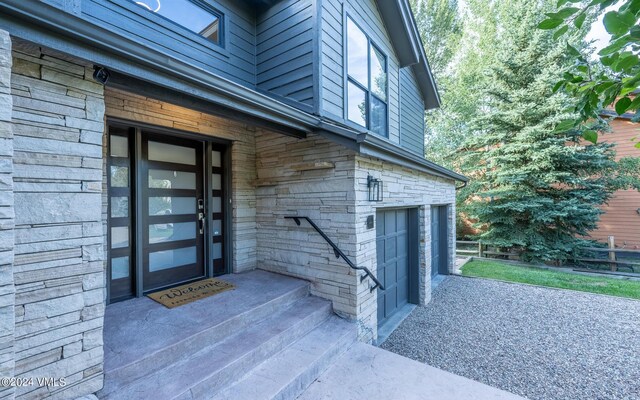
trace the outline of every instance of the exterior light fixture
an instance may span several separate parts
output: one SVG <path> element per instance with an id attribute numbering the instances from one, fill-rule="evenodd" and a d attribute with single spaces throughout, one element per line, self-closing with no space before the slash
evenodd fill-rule
<path id="1" fill-rule="evenodd" d="M 93 77 L 95 81 L 103 85 L 105 85 L 109 79 L 110 78 L 110 74 L 108 70 L 103 67 L 95 66 L 94 65 L 94 70 Z"/>
<path id="2" fill-rule="evenodd" d="M 368 175 L 367 179 L 368 195 L 368 200 L 374 202 L 379 202 L 383 200 L 383 182 L 380 180 L 369 175 Z"/>

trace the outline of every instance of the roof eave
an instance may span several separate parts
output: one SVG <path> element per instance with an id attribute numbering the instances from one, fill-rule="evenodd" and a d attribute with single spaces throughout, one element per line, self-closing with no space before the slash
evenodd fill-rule
<path id="1" fill-rule="evenodd" d="M 423 57 L 421 63 L 413 65 L 412 68 L 418 82 L 424 104 L 425 110 L 429 110 L 441 107 L 441 100 L 435 80 L 432 74 L 426 57 Z"/>
<path id="2" fill-rule="evenodd" d="M 470 178 L 432 162 L 409 151 L 400 148 L 377 136 L 364 131 L 359 132 L 351 128 L 344 127 L 331 123 L 321 122 L 318 127 L 314 132 L 333 141 L 343 145 L 360 154 L 378 158 L 415 170 L 445 179 L 464 182 L 468 182 Z"/>
<path id="3" fill-rule="evenodd" d="M 416 41 L 412 29 L 412 23 L 410 9 L 401 6 L 399 1 L 395 0 L 377 0 L 376 2 L 384 22 L 388 29 L 391 27 L 401 27 L 405 28 L 394 30 L 394 34 L 389 36 L 397 54 L 400 67 L 405 67 L 419 63 L 420 51 L 420 42 Z"/>
<path id="4" fill-rule="evenodd" d="M 386 27 L 394 27 L 401 26 L 405 29 L 395 31 L 390 37 L 399 60 L 400 67 L 411 67 L 416 77 L 423 101 L 426 110 L 437 108 L 441 106 L 441 102 L 436 83 L 430 68 L 429 64 L 413 13 L 407 0 L 377 0 L 378 7 L 380 11 Z"/>

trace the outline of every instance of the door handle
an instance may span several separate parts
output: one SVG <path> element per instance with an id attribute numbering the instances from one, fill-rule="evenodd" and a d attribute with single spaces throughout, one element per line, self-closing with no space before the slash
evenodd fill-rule
<path id="1" fill-rule="evenodd" d="M 199 230 L 200 234 L 204 234 L 204 224 L 205 222 L 204 217 L 204 213 L 198 213 L 199 226 Z"/>

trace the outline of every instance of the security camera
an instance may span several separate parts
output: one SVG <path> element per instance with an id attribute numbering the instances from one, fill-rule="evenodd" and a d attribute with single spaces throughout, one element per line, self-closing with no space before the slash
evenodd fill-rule
<path id="1" fill-rule="evenodd" d="M 94 80 L 103 85 L 106 85 L 110 77 L 110 74 L 108 70 L 103 67 L 95 66 L 94 67 L 94 71 L 93 76 Z"/>

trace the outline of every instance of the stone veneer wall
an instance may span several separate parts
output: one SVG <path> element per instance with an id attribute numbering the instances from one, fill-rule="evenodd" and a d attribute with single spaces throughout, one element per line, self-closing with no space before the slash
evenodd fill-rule
<path id="1" fill-rule="evenodd" d="M 34 45 L 17 40 L 14 44 L 11 84 L 13 99 L 12 123 L 14 136 L 13 179 L 15 202 L 15 257 L 13 271 L 15 286 L 15 376 L 20 377 L 42 377 L 65 378 L 66 386 L 30 386 L 16 388 L 16 398 L 72 398 L 98 391 L 102 386 L 103 345 L 102 334 L 104 310 L 105 286 L 102 214 L 102 146 L 104 106 L 103 87 L 92 80 L 92 67 Z"/>
<path id="2" fill-rule="evenodd" d="M 312 281 L 312 294 L 332 300 L 335 311 L 353 318 L 357 315 L 357 280 L 356 273 L 341 259 L 336 259 L 330 246 L 305 222 L 299 227 L 291 220 L 283 219 L 289 215 L 309 216 L 337 244 L 346 255 L 355 260 L 357 248 L 355 224 L 355 199 L 353 185 L 356 153 L 313 134 L 303 140 L 262 132 L 257 135 L 256 142 L 258 186 L 257 195 L 258 249 L 259 268 L 307 279 Z"/>
<path id="3" fill-rule="evenodd" d="M 393 208 L 418 208 L 419 222 L 419 305 L 426 305 L 431 299 L 431 205 L 448 205 L 449 241 L 449 271 L 452 272 L 455 264 L 455 182 L 403 167 L 374 158 L 357 155 L 355 176 L 356 218 L 358 250 L 356 260 L 358 265 L 367 267 L 373 271 L 377 270 L 376 229 L 366 229 L 366 216 L 376 215 L 376 209 Z M 369 282 L 366 281 L 358 284 L 358 320 L 362 329 L 368 329 L 368 332 L 360 333 L 366 337 L 377 338 L 377 295 L 369 292 Z M 384 201 L 373 203 L 368 201 L 367 175 L 383 180 Z"/>
<path id="4" fill-rule="evenodd" d="M 283 218 L 288 215 L 309 216 L 347 254 L 356 265 L 366 267 L 375 272 L 377 267 L 376 229 L 366 229 L 367 216 L 376 214 L 376 209 L 393 208 L 418 208 L 420 221 L 420 270 L 420 305 L 430 302 L 430 267 L 431 242 L 430 205 L 449 205 L 450 271 L 454 266 L 455 240 L 455 189 L 454 182 L 372 158 L 357 155 L 352 151 L 318 136 L 310 135 L 307 139 L 301 140 L 260 132 L 256 139 L 258 187 L 257 195 L 258 249 L 259 268 L 307 279 L 312 282 L 312 294 L 332 300 L 335 311 L 358 321 L 359 339 L 368 342 L 377 338 L 377 295 L 368 290 L 373 283 L 368 279 L 361 283 L 354 270 L 350 269 L 341 259 L 336 259 L 329 245 L 304 221 L 300 228 L 292 221 Z M 378 203 L 368 202 L 367 174 L 384 180 L 384 201 Z"/>
<path id="5" fill-rule="evenodd" d="M 256 268 L 256 196 L 254 183 L 256 178 L 255 157 L 255 129 L 244 124 L 210 115 L 146 97 L 110 88 L 105 88 L 106 116 L 202 134 L 232 141 L 231 151 L 232 167 L 232 180 L 231 187 L 233 236 L 231 240 L 234 249 L 233 272 L 241 272 Z"/>
<path id="6" fill-rule="evenodd" d="M 11 377 L 14 373 L 14 313 L 15 290 L 13 279 L 14 245 L 14 223 L 13 166 L 13 131 L 11 121 L 12 107 L 11 84 L 10 86 L 12 61 L 11 50 L 11 39 L 7 31 L 0 31 L 0 377 Z M 13 387 L 0 387 L 0 398 L 12 397 L 14 393 Z"/>

